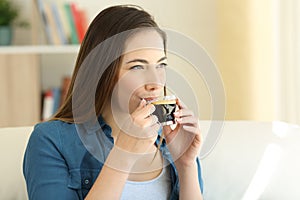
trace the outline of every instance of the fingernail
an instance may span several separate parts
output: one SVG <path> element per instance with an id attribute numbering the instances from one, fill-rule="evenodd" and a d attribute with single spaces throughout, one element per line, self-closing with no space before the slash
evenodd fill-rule
<path id="1" fill-rule="evenodd" d="M 178 122 L 182 122 L 182 118 L 177 118 L 176 121 Z"/>
<path id="2" fill-rule="evenodd" d="M 140 103 L 140 105 L 145 105 L 146 104 L 146 100 L 144 99 L 142 99 Z"/>
<path id="3" fill-rule="evenodd" d="M 158 117 L 156 115 L 152 115 L 153 117 L 153 123 L 157 123 L 158 121 Z"/>
<path id="4" fill-rule="evenodd" d="M 151 104 L 150 113 L 153 113 L 156 109 L 156 107 L 155 106 Z"/>

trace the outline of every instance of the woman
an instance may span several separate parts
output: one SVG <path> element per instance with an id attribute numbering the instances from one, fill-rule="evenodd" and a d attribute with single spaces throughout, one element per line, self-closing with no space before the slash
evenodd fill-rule
<path id="1" fill-rule="evenodd" d="M 23 167 L 29 198 L 33 200 L 38 199 L 50 200 L 57 199 L 153 199 L 195 199 L 201 199 L 202 181 L 200 164 L 197 157 L 201 144 L 200 133 L 197 119 L 189 109 L 181 102 L 177 100 L 178 109 L 174 116 L 177 122 L 176 127 L 164 126 L 162 130 L 156 116 L 152 114 L 156 108 L 151 104 L 147 102 L 165 94 L 165 69 L 167 65 L 166 48 L 166 37 L 148 13 L 138 7 L 130 6 L 114 6 L 104 10 L 97 15 L 90 25 L 80 49 L 69 90 L 65 102 L 52 120 L 36 125 L 30 139 L 25 153 Z"/>

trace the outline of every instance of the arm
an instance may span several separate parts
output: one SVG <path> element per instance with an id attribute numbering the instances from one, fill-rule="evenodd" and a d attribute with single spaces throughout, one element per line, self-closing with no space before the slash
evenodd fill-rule
<path id="1" fill-rule="evenodd" d="M 130 173 L 135 165 L 137 160 L 146 155 L 145 153 L 152 147 L 157 137 L 157 131 L 159 128 L 159 126 L 153 118 L 154 117 L 149 117 L 149 113 L 154 111 L 152 104 L 146 105 L 146 101 L 142 101 L 141 103 L 134 113 L 131 114 L 132 122 L 130 118 L 125 130 L 120 130 L 115 140 L 115 144 L 113 148 L 109 154 L 101 171 L 94 184 L 88 194 L 86 200 L 98 200 L 104 199 L 108 200 L 113 199 L 120 199 L 122 194 L 125 183 L 128 178 Z M 126 134 L 129 132 L 131 134 Z"/>
<path id="2" fill-rule="evenodd" d="M 190 166 L 176 166 L 178 173 L 180 185 L 180 196 L 179 194 L 180 199 L 197 199 L 201 200 L 203 199 L 202 196 L 199 183 L 198 176 L 197 163 L 195 162 Z"/>
<path id="3" fill-rule="evenodd" d="M 68 179 L 69 175 L 67 167 L 65 161 L 61 155 L 60 151 L 59 140 L 59 134 L 55 128 L 51 129 L 46 129 L 47 133 L 41 128 L 37 127 L 33 132 L 30 137 L 26 150 L 24 157 L 23 166 L 23 172 L 26 180 L 28 196 L 30 200 L 41 200 L 39 199 L 48 200 L 59 199 L 70 200 L 74 200 L 79 199 L 76 191 L 68 187 Z"/>
<path id="4" fill-rule="evenodd" d="M 93 186 L 87 195 L 86 200 L 107 199 L 120 199 L 125 183 L 129 176 L 130 170 L 135 162 L 135 159 L 130 160 L 129 157 L 121 156 L 122 152 L 118 148 L 114 147 L 111 151 L 100 173 Z"/>
<path id="5" fill-rule="evenodd" d="M 202 183 L 201 174 L 199 162 L 197 158 L 202 143 L 200 131 L 198 124 L 198 119 L 194 116 L 193 112 L 188 109 L 184 104 L 178 101 L 179 110 L 174 114 L 177 121 L 177 126 L 173 131 L 169 126 L 164 127 L 164 132 L 167 144 L 170 151 L 172 155 L 173 160 L 175 161 L 175 165 L 178 172 L 179 182 L 180 183 L 179 194 L 180 199 L 203 199 L 201 191 L 200 181 Z"/>

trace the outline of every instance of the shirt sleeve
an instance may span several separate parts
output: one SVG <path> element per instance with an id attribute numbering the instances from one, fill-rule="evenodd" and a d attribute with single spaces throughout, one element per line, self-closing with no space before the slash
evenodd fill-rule
<path id="1" fill-rule="evenodd" d="M 198 170 L 198 178 L 200 186 L 201 192 L 203 194 L 204 187 L 202 175 L 202 171 L 200 161 L 200 160 L 197 156 L 197 161 L 196 159 Z"/>
<path id="2" fill-rule="evenodd" d="M 27 186 L 28 198 L 31 200 L 54 200 L 52 199 L 61 200 L 75 200 L 80 199 L 77 193 L 77 191 L 68 187 L 69 173 L 67 165 L 63 157 L 61 152 L 60 139 L 59 131 L 54 127 L 42 127 L 36 126 L 30 137 L 25 153 L 23 163 L 23 171 Z"/>

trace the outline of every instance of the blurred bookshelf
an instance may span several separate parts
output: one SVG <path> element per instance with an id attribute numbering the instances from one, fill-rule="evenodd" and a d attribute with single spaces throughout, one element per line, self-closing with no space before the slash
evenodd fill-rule
<path id="1" fill-rule="evenodd" d="M 82 20 L 78 18 L 78 13 L 86 15 L 84 12 L 76 3 L 68 1 L 44 0 L 25 0 L 30 4 L 29 8 L 31 29 L 28 44 L 22 45 L 0 46 L 0 91 L 1 95 L 0 102 L 0 127 L 27 126 L 31 126 L 45 119 L 43 118 L 45 107 L 43 109 L 45 93 L 49 94 L 49 91 L 54 91 L 61 90 L 63 96 L 65 92 L 66 88 L 62 88 L 72 72 L 75 63 L 75 59 L 80 47 L 80 43 L 87 27 L 87 19 Z M 71 19 L 73 16 L 72 29 L 70 26 L 67 31 L 63 33 L 58 27 L 66 29 Z M 58 24 L 58 12 L 61 21 Z M 61 14 L 69 9 L 68 14 Z M 76 31 L 81 31 L 80 36 Z M 64 33 L 64 39 L 60 39 Z M 74 39 L 76 33 L 78 38 Z M 55 113 L 54 109 L 51 114 Z"/>
<path id="2" fill-rule="evenodd" d="M 56 54 L 61 53 L 65 54 L 70 53 L 78 53 L 79 49 L 79 45 L 74 45 L 70 44 L 68 45 L 32 45 L 12 46 L 6 46 L 0 47 L 0 54 L 45 54 Z"/>

